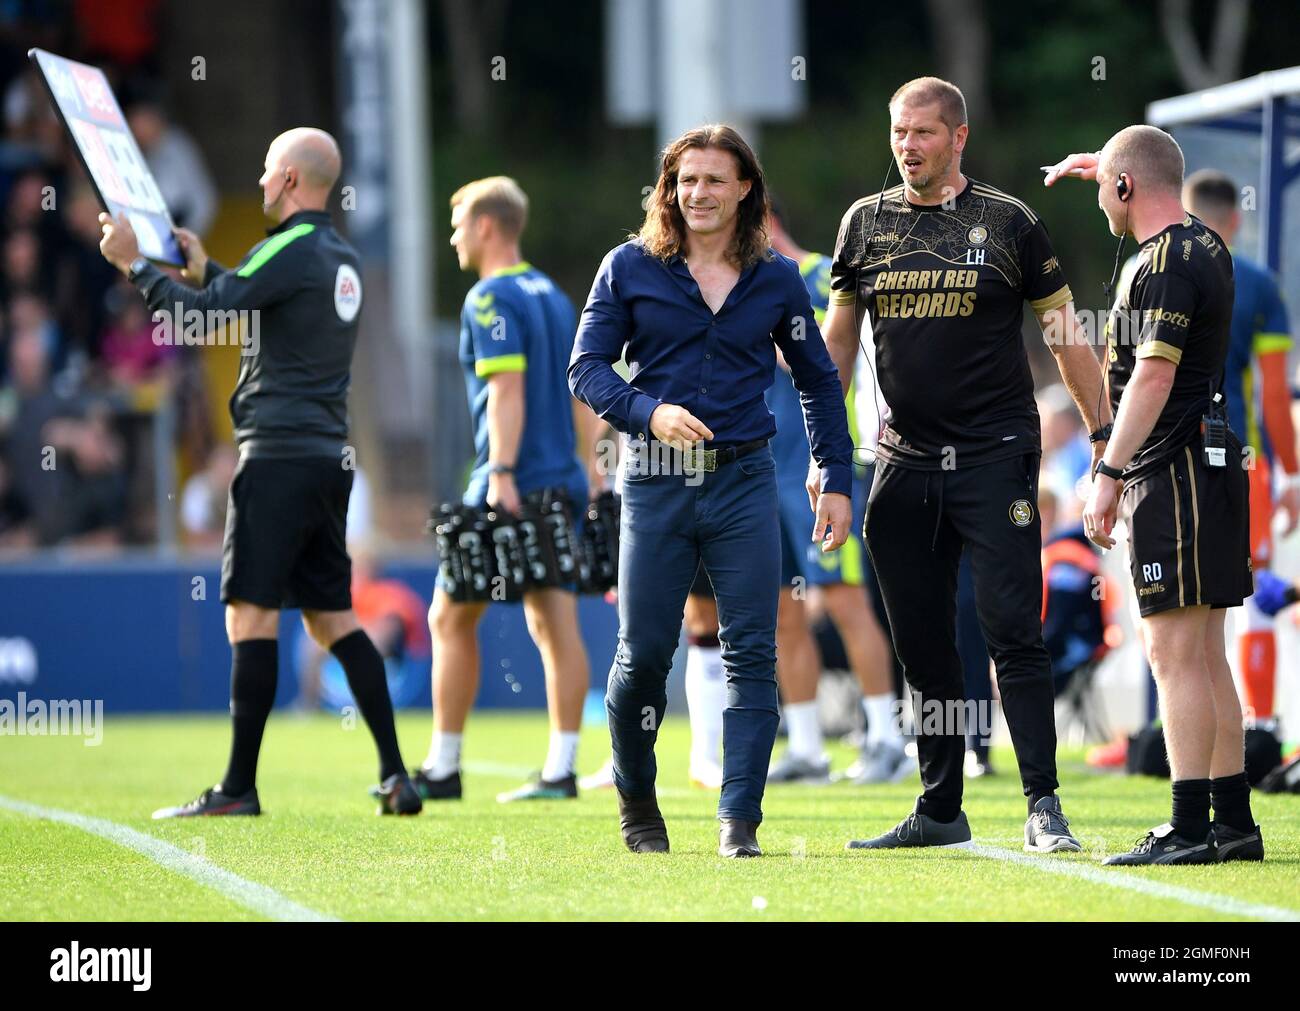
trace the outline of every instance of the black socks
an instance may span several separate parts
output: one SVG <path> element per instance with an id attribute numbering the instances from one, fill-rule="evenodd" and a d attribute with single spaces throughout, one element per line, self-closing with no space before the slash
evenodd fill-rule
<path id="1" fill-rule="evenodd" d="M 1210 826 L 1209 814 L 1212 799 L 1215 821 L 1241 832 L 1251 832 L 1255 826 L 1250 807 L 1250 789 L 1245 772 L 1231 776 L 1212 779 L 1185 780 L 1173 782 L 1173 815 L 1171 822 L 1176 833 L 1186 839 L 1198 842 L 1205 838 Z"/>
<path id="2" fill-rule="evenodd" d="M 375 741 L 380 756 L 380 781 L 404 770 L 396 735 L 392 702 L 388 689 L 384 664 L 381 656 L 364 630 L 358 629 L 336 641 L 329 649 L 344 669 L 350 689 Z"/>
<path id="3" fill-rule="evenodd" d="M 277 685 L 278 644 L 276 639 L 252 639 L 232 644 L 231 704 L 232 722 L 232 746 L 228 768 L 222 780 L 221 793 L 233 796 L 243 795 L 254 787 L 259 753 L 265 724 L 273 706 Z"/>
<path id="4" fill-rule="evenodd" d="M 1211 779 L 1202 779 L 1174 781 L 1172 785 L 1173 802 L 1171 823 L 1176 834 L 1187 840 L 1198 843 L 1204 841 L 1210 828 Z"/>
<path id="5" fill-rule="evenodd" d="M 1246 833 L 1253 831 L 1255 825 L 1250 807 L 1250 787 L 1244 771 L 1235 775 L 1210 780 L 1215 821 L 1241 832 Z"/>
<path id="6" fill-rule="evenodd" d="M 229 765 L 221 783 L 221 792 L 233 796 L 242 795 L 255 787 L 257 765 L 265 724 L 273 706 L 277 686 L 278 644 L 276 639 L 253 639 L 233 643 L 231 685 L 232 743 Z M 343 667 L 353 695 L 380 751 L 380 781 L 404 770 L 397 742 L 393 711 L 382 659 L 365 632 L 359 629 L 333 643 L 331 651 Z"/>

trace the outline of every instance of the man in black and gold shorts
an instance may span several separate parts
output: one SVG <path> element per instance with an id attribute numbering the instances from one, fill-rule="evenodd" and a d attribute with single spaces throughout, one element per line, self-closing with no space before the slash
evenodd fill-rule
<path id="1" fill-rule="evenodd" d="M 1252 594 L 1247 469 L 1251 459 L 1227 424 L 1223 385 L 1234 299 L 1233 260 L 1221 237 L 1185 210 L 1181 199 L 1184 159 L 1175 139 L 1151 126 L 1130 126 L 1113 136 L 1099 155 L 1075 155 L 1049 170 L 1047 184 L 1066 173 L 1097 179 L 1100 205 L 1114 235 L 1132 234 L 1140 243 L 1136 272 L 1120 294 L 1107 326 L 1110 400 L 1115 413 L 1114 429 L 1096 474 L 1084 517 L 1085 532 L 1099 546 L 1111 548 L 1113 524 L 1122 516 L 1129 530 L 1132 576 L 1141 611 L 1143 638 L 1156 682 L 1171 773 L 1173 801 L 1171 822 L 1150 830 L 1132 851 L 1107 858 L 1107 864 L 1192 864 L 1263 859 L 1262 835 L 1252 816 L 1245 773 L 1242 714 L 1225 651 L 1225 612 Z"/>

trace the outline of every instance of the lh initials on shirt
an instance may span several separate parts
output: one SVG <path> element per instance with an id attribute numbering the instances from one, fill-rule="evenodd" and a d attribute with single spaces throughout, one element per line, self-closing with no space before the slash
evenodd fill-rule
<path id="1" fill-rule="evenodd" d="M 985 263 L 985 250 L 981 248 L 969 248 L 966 250 L 965 263 L 968 265 L 981 265 Z"/>

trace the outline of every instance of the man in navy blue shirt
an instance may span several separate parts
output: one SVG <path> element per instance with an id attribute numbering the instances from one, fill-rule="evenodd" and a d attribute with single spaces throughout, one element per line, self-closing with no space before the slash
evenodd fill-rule
<path id="1" fill-rule="evenodd" d="M 797 264 L 770 249 L 765 224 L 769 204 L 761 167 L 745 140 L 728 126 L 708 126 L 689 131 L 664 149 L 660 176 L 639 235 L 605 256 L 582 315 L 568 374 L 572 393 L 628 437 L 620 531 L 620 641 L 609 676 L 607 702 L 623 838 L 633 852 L 667 851 L 669 838 L 655 798 L 655 742 L 666 706 L 665 682 L 676 647 L 687 594 L 701 560 L 716 592 L 727 681 L 719 853 L 728 857 L 760 856 L 756 837 L 764 785 L 778 722 L 774 637 L 781 571 L 775 467 L 768 443 L 776 428 L 763 396 L 774 379 L 776 345 L 781 348 L 799 393 L 822 486 L 811 536 L 830 552 L 845 543 L 851 525 L 851 441 L 838 375 L 822 341 Z M 627 382 L 612 367 L 624 353 L 631 371 Z"/>

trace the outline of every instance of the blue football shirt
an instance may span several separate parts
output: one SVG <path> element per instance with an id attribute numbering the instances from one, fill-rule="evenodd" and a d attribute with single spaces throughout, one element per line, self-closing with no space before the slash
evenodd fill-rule
<path id="1" fill-rule="evenodd" d="M 1255 380 L 1254 360 L 1257 355 L 1275 352 L 1288 352 L 1292 346 L 1286 309 L 1275 279 L 1267 269 L 1250 259 L 1234 253 L 1235 292 L 1224 386 L 1231 428 L 1242 440 L 1268 459 L 1272 460 L 1272 448 L 1263 425 L 1260 399 Z"/>
<path id="2" fill-rule="evenodd" d="M 488 381 L 493 374 L 518 371 L 524 374 L 525 416 L 514 478 L 521 495 L 545 487 L 566 487 L 579 509 L 586 501 L 586 473 L 577 457 L 572 400 L 565 377 L 576 330 L 576 315 L 573 305 L 548 276 L 524 261 L 483 278 L 468 291 L 462 311 L 459 353 L 473 422 L 475 465 L 463 500 L 470 505 L 482 505 L 487 496 L 489 439 L 487 420 Z"/>

